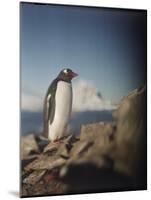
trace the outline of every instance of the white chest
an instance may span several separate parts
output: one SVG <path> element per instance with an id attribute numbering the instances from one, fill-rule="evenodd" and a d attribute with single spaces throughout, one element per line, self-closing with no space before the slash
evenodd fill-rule
<path id="1" fill-rule="evenodd" d="M 59 81 L 58 84 L 55 97 L 55 104 L 56 102 L 55 109 L 55 117 L 60 118 L 64 117 L 63 118 L 67 117 L 68 113 L 69 115 L 71 110 L 72 104 L 72 87 L 71 83 L 68 83 L 63 81 Z"/>
<path id="2" fill-rule="evenodd" d="M 52 123 L 49 127 L 49 138 L 52 140 L 59 138 L 60 138 L 65 134 L 68 123 L 70 119 L 71 112 L 72 106 L 72 87 L 71 83 L 68 83 L 63 81 L 59 81 L 57 87 L 55 98 L 55 112 L 54 119 Z"/>

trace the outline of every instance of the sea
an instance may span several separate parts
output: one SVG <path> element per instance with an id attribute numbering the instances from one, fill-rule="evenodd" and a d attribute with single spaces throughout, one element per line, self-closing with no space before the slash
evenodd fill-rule
<path id="1" fill-rule="evenodd" d="M 108 122 L 112 121 L 112 114 L 113 110 L 103 110 L 99 111 L 85 111 L 72 113 L 72 115 L 69 124 L 70 129 L 76 134 L 78 134 L 80 133 L 81 125 L 86 124 L 94 123 L 102 121 L 103 122 Z M 43 128 L 43 113 L 41 112 L 33 112 L 21 111 L 21 130 L 21 135 L 35 134 L 39 134 L 42 132 Z"/>

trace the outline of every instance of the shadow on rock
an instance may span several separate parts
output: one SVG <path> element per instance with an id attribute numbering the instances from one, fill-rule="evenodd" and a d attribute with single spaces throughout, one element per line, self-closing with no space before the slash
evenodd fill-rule
<path id="1" fill-rule="evenodd" d="M 99 168 L 95 165 L 91 163 L 85 163 L 83 164 L 79 164 L 71 165 L 66 169 L 62 169 L 61 173 L 61 177 L 62 181 L 68 185 L 68 189 L 67 193 L 81 193 L 98 192 L 117 191 L 128 190 L 132 190 L 135 188 L 134 185 L 132 178 L 121 173 L 115 171 L 111 168 Z"/>

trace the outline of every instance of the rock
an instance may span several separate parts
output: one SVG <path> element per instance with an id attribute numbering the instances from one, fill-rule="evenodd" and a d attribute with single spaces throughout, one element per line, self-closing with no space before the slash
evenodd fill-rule
<path id="1" fill-rule="evenodd" d="M 85 125 L 83 125 L 81 131 L 81 135 L 80 139 L 82 140 L 86 140 L 86 141 L 88 140 L 93 141 L 99 146 L 108 146 L 115 134 L 116 128 L 116 124 L 113 122 L 109 123 L 108 121 L 108 123 L 100 122 L 101 123 L 96 123 Z"/>
<path id="2" fill-rule="evenodd" d="M 45 173 L 45 170 L 38 170 L 33 172 L 32 173 L 22 181 L 24 182 L 22 183 L 33 185 L 37 182 L 40 181 L 40 180 Z"/>
<path id="3" fill-rule="evenodd" d="M 143 87 L 137 90 L 137 89 L 132 92 L 126 97 L 123 99 L 117 111 L 116 122 L 117 120 L 117 128 L 115 140 L 116 149 L 112 152 L 113 156 L 113 158 L 115 161 L 115 169 L 116 169 L 125 173 L 132 176 L 139 177 L 140 177 L 140 174 L 144 174 L 144 178 L 145 177 L 146 165 L 146 158 L 147 154 L 146 150 L 147 140 L 146 136 L 147 130 L 146 122 L 147 124 L 146 115 L 146 87 Z"/>
<path id="4" fill-rule="evenodd" d="M 34 135 L 32 134 L 29 135 L 22 138 L 21 139 L 21 159 L 25 158 L 31 154 L 35 154 L 39 153 L 39 149 Z"/>
<path id="5" fill-rule="evenodd" d="M 25 167 L 26 172 L 27 171 L 40 170 L 51 170 L 58 167 L 62 166 L 65 162 L 66 161 L 62 158 L 56 156 L 54 157 L 49 156 L 45 155 L 41 155 L 38 157 L 39 158 L 35 160 Z"/>
<path id="6" fill-rule="evenodd" d="M 27 184 L 23 184 L 21 193 L 21 197 L 30 197 L 30 196 L 32 197 L 41 196 L 54 195 L 65 194 L 66 188 L 66 186 L 62 183 L 56 180 L 51 181 L 47 181 L 41 180 L 37 182 L 33 185 Z"/>
<path id="7" fill-rule="evenodd" d="M 113 123 L 95 123 L 93 124 L 83 125 L 81 129 L 81 131 L 80 140 L 75 144 L 71 150 L 69 162 L 79 163 L 80 162 L 90 162 L 94 163 L 99 166 L 103 164 L 101 163 L 104 163 L 104 159 L 109 152 L 114 148 L 114 144 L 110 138 L 113 133 L 115 128 Z"/>
<path id="8" fill-rule="evenodd" d="M 60 157 L 60 156 L 64 158 L 64 159 L 68 159 L 69 157 L 69 153 L 73 146 L 75 142 L 77 142 L 79 139 L 72 135 L 69 135 L 59 142 L 54 143 L 52 142 L 51 142 L 45 147 L 44 152 L 45 153 L 48 155 L 48 154 L 52 156 L 52 155 L 56 155 Z"/>
<path id="9" fill-rule="evenodd" d="M 80 139 L 87 140 L 93 140 L 97 137 L 98 138 L 102 133 L 103 128 L 104 130 L 105 124 L 104 122 L 99 122 L 101 123 L 95 123 L 84 125 L 83 124 L 81 128 Z"/>
<path id="10" fill-rule="evenodd" d="M 23 161 L 20 163 L 22 163 L 22 167 L 24 170 L 24 167 L 33 161 L 38 158 L 38 155 L 30 155 L 28 156 L 21 160 Z"/>
<path id="11" fill-rule="evenodd" d="M 88 152 L 89 148 L 91 148 L 94 142 L 92 141 L 88 141 L 84 140 L 86 141 L 80 141 L 73 147 L 71 151 L 72 157 L 79 155 L 77 156 L 81 156 L 85 153 Z"/>
<path id="12" fill-rule="evenodd" d="M 48 154 L 51 156 L 55 154 L 56 154 L 56 153 L 58 150 L 60 146 L 60 143 L 53 143 L 51 142 L 44 148 L 43 153 Z"/>
<path id="13" fill-rule="evenodd" d="M 36 135 L 35 137 L 39 150 L 42 152 L 47 145 L 48 145 L 50 141 L 46 138 L 40 135 Z"/>

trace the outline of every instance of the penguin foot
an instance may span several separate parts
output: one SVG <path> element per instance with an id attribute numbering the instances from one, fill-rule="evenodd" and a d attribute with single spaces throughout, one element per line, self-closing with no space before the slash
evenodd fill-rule
<path id="1" fill-rule="evenodd" d="M 52 142 L 55 143 L 56 145 L 56 143 L 60 144 L 64 142 L 60 139 L 57 139 Z"/>
<path id="2" fill-rule="evenodd" d="M 65 136 L 64 136 L 60 138 L 58 138 L 52 141 L 52 142 L 56 144 L 57 143 L 64 143 L 64 141 L 68 136 L 69 135 Z"/>

